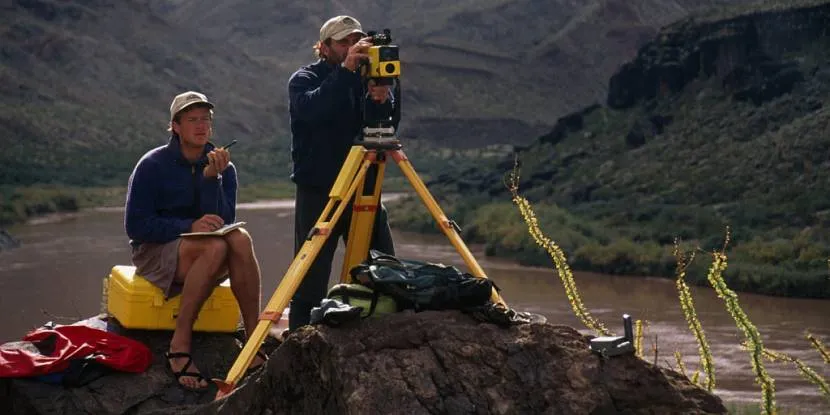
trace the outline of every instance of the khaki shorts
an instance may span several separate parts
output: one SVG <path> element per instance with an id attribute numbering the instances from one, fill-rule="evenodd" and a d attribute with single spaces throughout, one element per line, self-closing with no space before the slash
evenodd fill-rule
<path id="1" fill-rule="evenodd" d="M 167 300 L 180 294 L 182 289 L 182 284 L 175 282 L 175 276 L 177 268 L 179 247 L 181 239 L 178 238 L 174 240 L 163 244 L 153 243 L 143 243 L 132 249 L 132 261 L 136 268 L 136 274 L 141 276 L 163 291 Z"/>

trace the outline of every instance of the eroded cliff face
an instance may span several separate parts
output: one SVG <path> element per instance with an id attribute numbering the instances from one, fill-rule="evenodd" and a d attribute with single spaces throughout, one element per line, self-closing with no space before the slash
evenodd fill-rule
<path id="1" fill-rule="evenodd" d="M 181 390 L 166 371 L 161 355 L 169 339 L 163 333 L 134 332 L 129 335 L 150 345 L 156 357 L 148 372 L 140 374 L 111 374 L 74 389 L 23 380 L 0 380 L 0 402 L 13 414 L 78 413 L 114 414 L 185 413 L 259 414 L 318 413 L 387 414 L 501 414 L 528 413 L 605 414 L 670 413 L 674 414 L 727 413 L 720 399 L 695 386 L 679 374 L 655 366 L 632 355 L 605 358 L 589 350 L 589 339 L 570 327 L 545 323 L 515 325 L 507 328 L 479 321 L 464 313 L 452 311 L 406 312 L 338 327 L 312 326 L 297 331 L 271 353 L 266 367 L 243 380 L 233 394 L 214 402 L 215 388 L 200 393 Z M 194 356 L 213 377 L 223 377 L 239 350 L 228 335 L 198 335 Z"/>
<path id="2" fill-rule="evenodd" d="M 634 60 L 622 66 L 610 79 L 607 106 L 617 109 L 629 108 L 642 101 L 671 95 L 680 91 L 693 79 L 717 77 L 736 99 L 760 104 L 792 91 L 795 84 L 804 80 L 805 74 L 800 72 L 796 61 L 788 54 L 792 51 L 802 49 L 816 39 L 827 36 L 830 31 L 830 2 L 809 1 L 792 4 L 789 8 L 768 8 L 735 16 L 713 16 L 708 18 L 688 19 L 667 27 L 651 42 L 641 48 Z"/>

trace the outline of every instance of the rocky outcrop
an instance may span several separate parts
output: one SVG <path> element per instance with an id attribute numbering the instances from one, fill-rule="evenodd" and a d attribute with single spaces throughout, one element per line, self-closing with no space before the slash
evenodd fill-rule
<path id="1" fill-rule="evenodd" d="M 554 145 L 566 137 L 569 132 L 575 132 L 581 130 L 584 125 L 584 118 L 596 110 L 600 108 L 599 104 L 594 104 L 582 110 L 569 114 L 558 119 L 553 129 L 548 133 L 540 137 L 537 141 L 544 143 L 552 144 Z"/>
<path id="2" fill-rule="evenodd" d="M 18 247 L 21 243 L 17 240 L 4 229 L 0 229 L 0 252 Z"/>
<path id="3" fill-rule="evenodd" d="M 670 95 L 677 92 L 694 79 L 717 77 L 736 99 L 751 101 L 757 105 L 791 91 L 793 86 L 805 78 L 795 63 L 787 59 L 785 53 L 790 50 L 804 47 L 812 39 L 830 34 L 830 3 L 813 1 L 794 2 L 789 8 L 762 9 L 734 17 L 698 21 L 693 17 L 664 28 L 655 40 L 642 47 L 634 60 L 622 66 L 610 79 L 607 106 L 618 109 L 629 108 L 642 101 Z"/>
<path id="4" fill-rule="evenodd" d="M 192 392 L 180 388 L 167 370 L 163 354 L 167 350 L 170 338 L 170 331 L 123 330 L 116 323 L 104 321 L 99 316 L 77 323 L 97 328 L 111 330 L 140 341 L 151 349 L 154 358 L 148 370 L 140 374 L 120 373 L 109 373 L 81 386 L 74 387 L 48 383 L 32 379 L 0 379 L 0 406 L 5 414 L 146 414 L 158 411 L 165 413 L 175 407 L 197 407 L 211 402 L 216 391 Z M 223 377 L 239 352 L 239 342 L 231 334 L 195 333 L 193 341 L 193 360 L 208 377 Z"/>
<path id="5" fill-rule="evenodd" d="M 727 413 L 720 399 L 694 386 L 682 376 L 650 364 L 630 354 L 606 358 L 589 350 L 589 339 L 572 328 L 545 323 L 517 325 L 508 328 L 481 322 L 462 312 L 406 312 L 336 328 L 323 326 L 307 327 L 296 332 L 271 353 L 267 367 L 248 378 L 230 396 L 211 402 L 215 390 L 200 394 L 179 390 L 164 370 L 160 356 L 146 373 L 138 375 L 110 375 L 81 388 L 65 389 L 22 380 L 0 382 L 0 399 L 12 405 L 12 414 L 87 413 L 262 414 L 313 413 L 453 414 L 580 413 L 609 414 L 670 413 L 674 414 Z M 226 336 L 199 337 L 197 359 L 211 369 L 227 368 L 236 356 Z M 158 354 L 166 344 L 162 336 L 144 333 L 142 337 Z M 225 375 L 221 370 L 213 375 Z"/>

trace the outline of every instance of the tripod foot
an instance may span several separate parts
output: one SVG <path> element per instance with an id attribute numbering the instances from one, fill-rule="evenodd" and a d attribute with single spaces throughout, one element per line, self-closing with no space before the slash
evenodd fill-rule
<path id="1" fill-rule="evenodd" d="M 214 400 L 218 400 L 223 398 L 231 393 L 235 388 L 235 384 L 231 384 L 224 381 L 220 379 L 214 378 L 212 380 L 218 389 L 217 393 Z"/>

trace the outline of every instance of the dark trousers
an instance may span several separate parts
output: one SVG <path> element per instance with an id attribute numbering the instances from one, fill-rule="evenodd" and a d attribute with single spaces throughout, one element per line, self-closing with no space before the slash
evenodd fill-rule
<path id="1" fill-rule="evenodd" d="M 351 201 L 346 208 L 309 269 L 291 300 L 289 316 L 289 329 L 294 330 L 299 327 L 309 324 L 311 309 L 319 305 L 327 292 L 333 258 L 340 238 L 347 242 L 352 209 Z M 329 189 L 316 188 L 303 186 L 297 186 L 295 200 L 295 241 L 294 250 L 295 256 L 306 240 L 311 230 L 317 222 L 329 199 Z M 395 255 L 391 232 L 388 222 L 387 211 L 381 203 L 376 213 L 370 245 L 370 249 L 375 249 L 391 255 Z"/>

